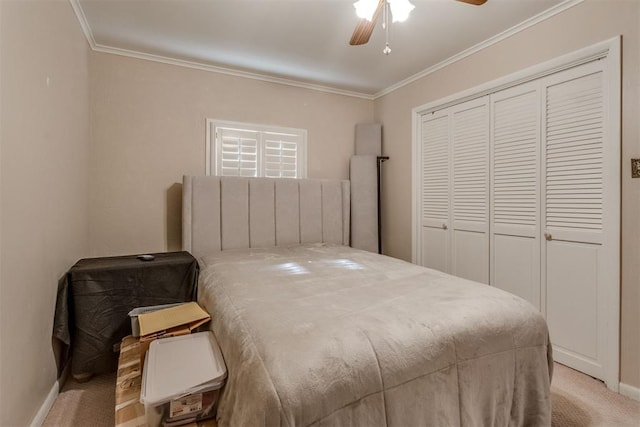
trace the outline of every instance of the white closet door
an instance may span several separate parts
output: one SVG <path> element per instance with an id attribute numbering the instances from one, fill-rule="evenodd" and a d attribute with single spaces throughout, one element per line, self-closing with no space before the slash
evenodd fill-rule
<path id="1" fill-rule="evenodd" d="M 533 82 L 499 92 L 491 96 L 492 117 L 491 124 L 491 246 L 491 285 L 507 291 L 524 298 L 539 309 L 541 304 L 540 271 L 539 189 L 540 117 L 540 103 L 539 82 Z"/>
<path id="2" fill-rule="evenodd" d="M 555 360 L 605 381 L 610 389 L 617 391 L 619 382 L 620 214 L 620 137 L 621 97 L 620 46 L 617 38 L 580 51 L 530 72 L 524 84 L 521 73 L 506 80 L 509 88 L 475 100 L 447 107 L 435 113 L 426 113 L 440 106 L 434 103 L 415 111 L 421 120 L 414 130 L 422 133 L 420 139 L 414 137 L 414 175 L 416 203 L 414 228 L 419 236 L 413 243 L 417 262 L 452 274 L 487 283 L 522 297 L 540 309 L 547 319 Z M 487 93 L 484 84 L 477 92 Z"/>
<path id="3" fill-rule="evenodd" d="M 489 284 L 489 106 L 487 96 L 422 116 L 421 128 L 422 135 L 421 228 L 421 264 L 425 266 L 484 283 Z"/>
<path id="4" fill-rule="evenodd" d="M 422 143 L 421 192 L 421 231 L 420 235 L 421 253 L 420 265 L 446 272 L 450 272 L 450 235 L 448 231 L 450 211 L 449 207 L 450 177 L 449 142 L 449 132 L 450 124 L 448 110 L 423 115 L 421 126 Z"/>
<path id="5" fill-rule="evenodd" d="M 546 113 L 543 120 L 543 183 L 542 212 L 545 241 L 542 247 L 542 257 L 546 295 L 546 315 L 550 330 L 556 360 L 569 365 L 595 377 L 605 379 L 604 362 L 607 352 L 606 320 L 611 318 L 607 312 L 606 287 L 618 282 L 617 272 L 607 267 L 607 257 L 616 257 L 616 248 L 605 245 L 605 233 L 617 234 L 618 230 L 605 230 L 606 215 L 618 215 L 618 207 L 614 205 L 606 206 L 604 195 L 620 192 L 615 181 L 619 178 L 619 159 L 611 158 L 617 153 L 605 144 L 607 122 L 604 108 L 606 95 L 601 62 L 597 61 L 543 79 Z M 611 176 L 615 179 L 605 179 L 607 167 Z"/>
<path id="6" fill-rule="evenodd" d="M 451 209 L 452 213 L 451 240 L 451 273 L 461 277 L 487 284 L 489 283 L 489 111 L 488 95 L 479 99 L 470 101 L 451 107 L 451 160 L 452 170 Z"/>
<path id="7" fill-rule="evenodd" d="M 488 96 L 451 107 L 451 145 L 452 183 L 451 272 L 457 276 L 483 283 L 489 284 L 489 107 Z"/>

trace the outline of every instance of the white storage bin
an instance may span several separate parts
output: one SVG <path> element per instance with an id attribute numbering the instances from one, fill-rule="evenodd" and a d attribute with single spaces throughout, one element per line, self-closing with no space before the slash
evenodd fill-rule
<path id="1" fill-rule="evenodd" d="M 180 305 L 185 304 L 185 302 L 176 303 L 159 305 L 152 306 L 140 307 L 131 310 L 128 314 L 130 318 L 132 331 L 132 336 L 139 337 L 140 335 L 138 316 L 142 314 L 153 312 L 159 310 L 168 308 Z"/>
<path id="2" fill-rule="evenodd" d="M 218 396 L 219 390 L 223 385 L 226 377 L 226 368 L 219 348 L 212 333 L 208 331 L 193 334 L 155 340 L 151 344 L 146 356 L 140 401 L 145 405 L 147 424 L 151 426 L 175 426 L 196 421 L 213 416 Z"/>

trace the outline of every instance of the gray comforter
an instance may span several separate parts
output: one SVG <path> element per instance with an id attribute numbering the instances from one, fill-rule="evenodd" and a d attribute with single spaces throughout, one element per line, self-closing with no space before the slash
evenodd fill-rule
<path id="1" fill-rule="evenodd" d="M 549 426 L 551 414 L 549 391 L 552 363 L 547 327 L 543 317 L 527 302 L 501 290 L 394 259 L 342 246 L 310 245 L 297 247 L 224 251 L 200 258 L 199 302 L 212 314 L 211 328 L 221 347 L 229 374 L 219 402 L 218 425 L 258 426 L 262 425 L 313 426 Z"/>

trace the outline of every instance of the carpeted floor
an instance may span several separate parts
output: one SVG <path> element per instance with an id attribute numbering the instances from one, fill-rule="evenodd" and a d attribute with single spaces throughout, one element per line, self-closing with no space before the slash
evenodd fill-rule
<path id="1" fill-rule="evenodd" d="M 75 427 L 79 426 L 114 427 L 115 393 L 116 373 L 97 376 L 86 382 L 79 383 L 70 377 L 63 386 L 55 402 L 45 420 L 42 426 L 57 427 Z"/>
<path id="2" fill-rule="evenodd" d="M 554 376 L 551 389 L 553 410 L 552 427 L 640 427 L 640 403 L 610 391 L 599 381 L 559 364 L 555 364 Z M 109 427 L 114 426 L 115 384 L 115 374 L 96 377 L 85 383 L 78 383 L 71 379 L 65 384 L 44 423 L 45 427 L 74 427 L 78 426 Z"/>
<path id="3" fill-rule="evenodd" d="M 554 369 L 551 391 L 552 395 L 552 427 L 559 427 L 640 427 L 640 403 L 631 399 L 611 391 L 601 382 L 556 362 Z"/>

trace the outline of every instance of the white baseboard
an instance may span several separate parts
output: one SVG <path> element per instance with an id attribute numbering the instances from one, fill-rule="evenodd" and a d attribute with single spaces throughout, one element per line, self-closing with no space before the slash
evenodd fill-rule
<path id="1" fill-rule="evenodd" d="M 632 399 L 638 401 L 640 401 L 640 388 L 629 385 L 628 384 L 620 383 L 619 388 L 619 393 Z"/>
<path id="2" fill-rule="evenodd" d="M 35 416 L 31 422 L 30 427 L 39 427 L 43 424 L 45 419 L 53 405 L 58 395 L 59 391 L 59 382 L 55 381 L 49 393 Z"/>

